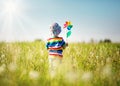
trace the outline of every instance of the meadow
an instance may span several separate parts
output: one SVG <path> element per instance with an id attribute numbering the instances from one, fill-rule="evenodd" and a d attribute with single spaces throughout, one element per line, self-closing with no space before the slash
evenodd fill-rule
<path id="1" fill-rule="evenodd" d="M 68 47 L 64 50 L 64 56 L 63 61 L 61 65 L 55 74 L 51 75 L 49 71 L 48 57 L 48 53 L 45 47 L 45 43 L 41 41 L 42 42 L 17 42 L 9 43 L 1 42 L 0 45 L 0 86 L 120 86 L 120 44 L 114 43 L 97 43 L 99 44 L 93 43 L 70 43 Z"/>

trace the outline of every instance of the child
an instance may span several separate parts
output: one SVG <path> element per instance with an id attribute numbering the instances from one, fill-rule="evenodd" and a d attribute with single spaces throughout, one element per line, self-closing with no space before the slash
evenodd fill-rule
<path id="1" fill-rule="evenodd" d="M 48 55 L 49 63 L 50 71 L 55 71 L 53 70 L 57 69 L 61 62 L 63 57 L 63 53 L 62 55 L 63 51 L 63 49 L 67 48 L 65 47 L 68 46 L 67 42 L 66 44 L 63 38 L 58 36 L 60 34 L 61 30 L 61 27 L 57 24 L 59 23 L 54 23 L 51 27 L 50 25 L 50 29 L 52 37 L 47 40 L 47 44 L 46 45 L 47 49 L 49 52 L 49 57 Z"/>

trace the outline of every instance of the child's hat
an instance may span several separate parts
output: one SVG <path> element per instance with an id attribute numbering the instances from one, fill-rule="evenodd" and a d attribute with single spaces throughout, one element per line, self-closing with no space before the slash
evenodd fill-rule
<path id="1" fill-rule="evenodd" d="M 58 36 L 60 33 L 61 32 L 61 28 L 58 23 L 53 23 L 51 27 L 50 26 L 51 32 L 52 32 L 54 36 Z"/>

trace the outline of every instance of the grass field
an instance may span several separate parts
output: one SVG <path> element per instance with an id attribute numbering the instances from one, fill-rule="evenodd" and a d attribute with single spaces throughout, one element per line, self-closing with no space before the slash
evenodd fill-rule
<path id="1" fill-rule="evenodd" d="M 105 43 L 97 44 L 74 43 L 69 44 L 69 48 L 68 46 L 64 51 L 64 55 L 63 62 L 60 67 L 56 72 L 56 75 L 52 76 L 51 76 L 49 72 L 48 58 L 48 53 L 45 47 L 45 43 L 43 42 L 23 42 L 7 43 L 1 42 L 0 45 L 0 86 L 120 86 L 120 44 Z"/>

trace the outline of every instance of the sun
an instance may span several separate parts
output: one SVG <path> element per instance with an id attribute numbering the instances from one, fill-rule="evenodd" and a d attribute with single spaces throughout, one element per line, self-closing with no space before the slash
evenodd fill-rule
<path id="1" fill-rule="evenodd" d="M 29 28 L 33 28 L 36 27 L 36 23 L 31 19 L 31 15 L 29 18 L 29 13 L 32 7 L 26 0 L 0 0 L 0 41 L 5 41 L 9 42 L 16 41 L 29 40 L 29 39 L 31 40 L 30 36 L 31 37 L 30 33 Z"/>
<path id="2" fill-rule="evenodd" d="M 24 5 L 23 0 L 1 0 L 0 3 L 0 20 L 1 18 L 0 23 L 0 41 L 3 40 L 9 40 L 7 41 L 12 40 L 14 40 L 16 36 L 18 29 L 17 31 L 18 27 L 20 30 L 24 28 L 23 23 L 21 19 L 22 19 L 23 16 L 24 18 L 24 12 L 23 14 L 24 9 Z"/>
<path id="3" fill-rule="evenodd" d="M 15 3 L 13 2 L 9 2 L 5 4 L 5 12 L 8 13 L 16 13 L 17 9 L 16 10 L 17 7 Z"/>
<path id="4" fill-rule="evenodd" d="M 4 1 L 3 10 L 6 15 L 12 15 L 10 16 L 15 15 L 19 15 L 21 11 L 19 4 L 15 1 L 17 0 L 7 0 L 5 3 Z"/>

